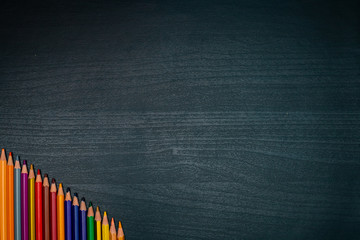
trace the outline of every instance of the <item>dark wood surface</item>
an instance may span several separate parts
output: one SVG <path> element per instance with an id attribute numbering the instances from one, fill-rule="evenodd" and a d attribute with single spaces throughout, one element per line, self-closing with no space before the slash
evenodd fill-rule
<path id="1" fill-rule="evenodd" d="M 22 5 L 7 5 L 1 9 L 0 110 L 0 145 L 33 163 L 58 181 L 90 200 L 117 219 L 122 220 L 127 239 L 339 239 L 360 239 L 360 70 L 359 66 L 360 44 L 358 5 L 350 2 L 308 1 L 267 1 L 225 2 L 221 1 L 125 2 L 108 1 L 70 2 L 45 1 L 41 3 Z"/>

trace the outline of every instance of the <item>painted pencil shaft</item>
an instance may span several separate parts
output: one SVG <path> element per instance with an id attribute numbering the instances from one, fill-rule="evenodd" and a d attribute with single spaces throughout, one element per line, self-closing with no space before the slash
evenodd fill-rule
<path id="1" fill-rule="evenodd" d="M 87 217 L 85 201 L 83 198 L 80 205 L 80 240 L 87 240 Z"/>
<path id="2" fill-rule="evenodd" d="M 29 186 L 29 196 L 28 200 L 29 206 L 29 240 L 35 240 L 35 179 L 34 168 L 32 164 L 31 164 L 28 178 L 29 178 L 28 182 Z"/>
<path id="3" fill-rule="evenodd" d="M 121 222 L 119 221 L 118 225 L 117 240 L 123 240 L 125 239 L 123 231 Z"/>
<path id="4" fill-rule="evenodd" d="M 13 240 L 14 238 L 14 166 L 13 161 L 12 154 L 10 151 L 8 159 L 7 167 L 8 175 L 7 173 L 8 181 L 8 205 L 8 209 L 7 214 L 8 212 L 8 218 L 7 222 L 8 226 L 8 239 Z"/>
<path id="5" fill-rule="evenodd" d="M 95 223 L 95 229 L 96 235 L 95 233 L 96 239 L 97 240 L 101 240 L 102 236 L 101 229 L 101 216 L 100 212 L 99 207 L 96 208 L 95 219 L 94 217 Z"/>
<path id="6" fill-rule="evenodd" d="M 72 204 L 71 200 L 70 189 L 68 189 L 66 194 L 65 203 L 65 240 L 72 240 Z"/>
<path id="7" fill-rule="evenodd" d="M 35 218 L 36 236 L 36 240 L 42 240 L 43 238 L 43 191 L 43 186 L 41 177 L 40 170 L 38 170 L 35 182 Z"/>
<path id="8" fill-rule="evenodd" d="M 73 235 L 73 239 L 75 240 L 79 240 L 80 236 L 79 221 L 79 205 L 78 200 L 76 192 L 74 195 L 73 202 Z"/>
<path id="9" fill-rule="evenodd" d="M 109 226 L 107 216 L 106 210 L 104 213 L 102 224 L 102 240 L 109 240 L 110 235 L 109 234 Z"/>
<path id="10" fill-rule="evenodd" d="M 55 180 L 56 179 L 52 179 L 52 182 L 50 190 L 50 234 L 51 240 L 57 240 L 57 199 L 57 192 Z"/>
<path id="11" fill-rule="evenodd" d="M 88 209 L 87 218 L 87 240 L 93 240 L 95 239 L 94 234 L 95 234 L 94 231 L 94 213 L 93 208 L 91 202 Z"/>
<path id="12" fill-rule="evenodd" d="M 2 149 L 0 160 L 0 239 L 8 239 L 8 231 L 7 220 L 8 216 L 7 211 L 8 206 L 7 201 L 8 203 L 7 192 L 8 187 L 7 170 L 7 163 L 6 158 L 5 151 L 6 150 Z"/>
<path id="13" fill-rule="evenodd" d="M 61 182 L 59 185 L 59 186 L 57 198 L 57 224 L 58 236 L 58 240 L 65 240 L 65 229 L 64 210 L 64 194 Z"/>
<path id="14" fill-rule="evenodd" d="M 48 175 L 46 174 L 44 174 L 43 189 L 43 222 L 44 240 L 50 240 L 50 191 L 49 186 Z"/>
<path id="15" fill-rule="evenodd" d="M 28 240 L 29 235 L 28 228 L 29 227 L 28 220 L 28 174 L 26 165 L 26 161 L 24 161 L 23 164 L 21 174 L 21 239 L 24 240 Z"/>
<path id="16" fill-rule="evenodd" d="M 20 163 L 18 155 L 17 158 L 15 162 L 14 173 L 14 239 L 17 240 L 21 240 L 21 186 L 20 188 L 21 182 L 21 170 Z"/>

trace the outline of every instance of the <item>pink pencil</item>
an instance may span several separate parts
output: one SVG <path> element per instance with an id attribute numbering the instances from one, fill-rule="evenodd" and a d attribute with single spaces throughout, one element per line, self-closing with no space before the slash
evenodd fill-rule
<path id="1" fill-rule="evenodd" d="M 26 160 L 24 160 L 23 163 L 21 174 L 21 210 L 22 208 L 21 215 L 21 230 L 22 240 L 28 240 L 28 172 L 26 164 Z"/>

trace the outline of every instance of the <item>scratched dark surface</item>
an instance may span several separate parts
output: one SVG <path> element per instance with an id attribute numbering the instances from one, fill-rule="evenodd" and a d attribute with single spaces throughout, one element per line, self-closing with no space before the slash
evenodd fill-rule
<path id="1" fill-rule="evenodd" d="M 1 8 L 0 108 L 0 146 L 34 163 L 39 168 L 93 202 L 118 220 L 122 220 L 127 239 L 277 239 L 360 239 L 360 31 L 358 5 L 351 2 L 307 1 L 264 1 L 211 1 L 121 2 L 100 1 L 76 2 L 46 1 L 34 4 L 9 4 Z"/>

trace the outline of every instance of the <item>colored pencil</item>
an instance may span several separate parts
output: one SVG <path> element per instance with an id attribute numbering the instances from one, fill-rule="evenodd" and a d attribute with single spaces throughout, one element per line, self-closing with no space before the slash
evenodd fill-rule
<path id="1" fill-rule="evenodd" d="M 109 240 L 109 227 L 107 215 L 107 214 L 105 210 L 102 222 L 102 240 Z"/>
<path id="2" fill-rule="evenodd" d="M 14 238 L 14 166 L 13 161 L 12 154 L 10 151 L 8 159 L 7 168 L 8 174 L 7 172 L 8 182 L 8 212 L 7 210 L 8 216 L 8 221 L 7 219 L 8 227 L 8 238 L 11 240 L 15 239 Z"/>
<path id="3" fill-rule="evenodd" d="M 102 236 L 101 231 L 101 216 L 100 211 L 98 206 L 96 209 L 95 215 L 95 219 L 94 217 L 96 228 L 95 226 L 96 234 L 96 240 L 101 240 Z"/>
<path id="4" fill-rule="evenodd" d="M 20 179 L 21 173 L 21 169 L 19 156 L 16 157 L 16 158 L 14 170 L 14 232 L 15 240 L 21 240 L 21 186 L 20 188 L 21 183 Z"/>
<path id="5" fill-rule="evenodd" d="M 7 164 L 5 152 L 5 149 L 2 149 L 0 160 L 0 239 L 3 240 L 8 239 L 8 235 L 7 218 L 8 218 L 7 211 L 8 206 L 7 201 L 8 203 L 7 192 L 8 185 L 7 172 Z"/>
<path id="6" fill-rule="evenodd" d="M 85 198 L 83 198 L 81 199 L 80 208 L 80 240 L 87 240 L 87 235 L 86 216 L 87 218 L 86 209 Z"/>
<path id="7" fill-rule="evenodd" d="M 110 234 L 110 240 L 117 240 L 116 237 L 117 237 L 116 234 L 116 230 L 114 220 L 114 218 L 111 219 Z"/>
<path id="8" fill-rule="evenodd" d="M 43 228 L 44 234 L 43 236 L 44 240 L 50 240 L 50 196 L 49 187 L 48 174 L 44 174 L 43 186 Z"/>
<path id="9" fill-rule="evenodd" d="M 94 240 L 94 214 L 93 207 L 91 202 L 89 202 L 89 204 L 87 216 L 87 240 Z"/>
<path id="10" fill-rule="evenodd" d="M 31 163 L 28 178 L 29 190 L 28 188 L 29 194 L 28 202 L 29 204 L 29 240 L 35 240 L 35 176 L 33 163 L 32 165 Z"/>
<path id="11" fill-rule="evenodd" d="M 59 185 L 57 197 L 57 224 L 58 236 L 58 240 L 65 240 L 65 229 L 64 210 L 64 194 L 62 184 L 60 183 Z"/>
<path id="12" fill-rule="evenodd" d="M 21 230 L 21 239 L 24 240 L 28 240 L 29 237 L 28 226 L 29 228 L 28 219 L 28 172 L 26 164 L 26 160 L 23 161 L 23 162 L 21 174 Z"/>
<path id="13" fill-rule="evenodd" d="M 67 188 L 65 199 L 65 237 L 66 240 L 72 240 L 72 204 L 70 188 Z"/>
<path id="14" fill-rule="evenodd" d="M 43 191 L 43 186 L 42 182 L 41 173 L 39 169 L 37 170 L 37 174 L 35 182 L 35 211 L 36 209 L 35 216 L 36 236 L 36 240 L 42 240 L 43 238 L 43 201 L 42 203 L 43 198 L 43 194 L 42 189 Z"/>
<path id="15" fill-rule="evenodd" d="M 51 240 L 57 240 L 57 199 L 57 192 L 55 180 L 53 177 L 50 191 L 50 232 Z"/>
<path id="16" fill-rule="evenodd" d="M 122 227 L 122 225 L 120 221 L 119 222 L 118 227 L 117 240 L 124 240 L 125 239 L 124 234 Z"/>
<path id="17" fill-rule="evenodd" d="M 78 240 L 80 239 L 79 218 L 79 206 L 78 197 L 77 193 L 74 193 L 73 202 L 73 234 L 73 238 L 74 240 Z"/>

